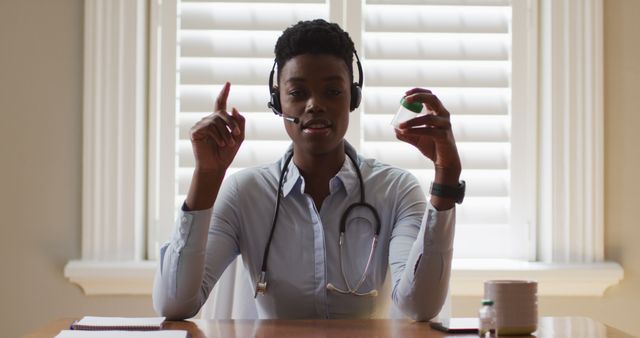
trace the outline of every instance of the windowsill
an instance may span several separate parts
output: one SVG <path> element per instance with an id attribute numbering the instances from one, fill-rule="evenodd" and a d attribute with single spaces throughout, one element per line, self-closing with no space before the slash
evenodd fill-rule
<path id="1" fill-rule="evenodd" d="M 467 259 L 455 259 L 452 267 L 451 292 L 452 296 L 481 296 L 483 292 L 483 281 L 494 279 L 526 279 L 538 281 L 538 296 L 602 296 L 607 288 L 617 284 L 623 277 L 623 269 L 618 263 L 612 262 L 588 263 L 546 263 L 509 260 Z M 151 295 L 154 276 L 157 265 L 156 261 L 131 261 L 127 262 L 105 261 L 87 261 L 75 260 L 67 263 L 64 270 L 64 276 L 81 287 L 86 295 Z"/>
<path id="2" fill-rule="evenodd" d="M 64 269 L 64 276 L 71 282 L 80 286 L 86 295 L 150 295 L 152 291 L 154 277 L 157 266 L 157 261 L 96 261 L 74 260 L 68 262 Z"/>
<path id="3" fill-rule="evenodd" d="M 495 279 L 519 279 L 536 280 L 538 284 L 538 296 L 602 296 L 608 287 L 618 284 L 622 280 L 624 273 L 622 267 L 615 262 L 581 263 L 549 263 L 494 259 L 454 259 L 452 269 L 451 288 L 453 296 L 481 296 L 484 291 L 484 281 Z"/>

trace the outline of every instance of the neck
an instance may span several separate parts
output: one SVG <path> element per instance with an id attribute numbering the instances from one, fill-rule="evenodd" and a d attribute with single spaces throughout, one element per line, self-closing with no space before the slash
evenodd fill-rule
<path id="1" fill-rule="evenodd" d="M 346 157 L 343 142 L 341 145 L 334 150 L 330 152 L 322 154 L 310 154 L 303 151 L 298 151 L 294 150 L 293 162 L 298 168 L 301 174 L 304 178 L 306 182 L 315 181 L 329 181 L 342 167 Z"/>
<path id="2" fill-rule="evenodd" d="M 320 210 L 324 199 L 330 194 L 329 183 L 330 179 L 335 176 L 342 166 L 345 160 L 344 143 L 342 143 L 335 149 L 325 154 L 310 154 L 300 150 L 298 151 L 294 150 L 293 162 L 298 168 L 305 181 L 305 193 L 311 196 L 317 209 Z"/>

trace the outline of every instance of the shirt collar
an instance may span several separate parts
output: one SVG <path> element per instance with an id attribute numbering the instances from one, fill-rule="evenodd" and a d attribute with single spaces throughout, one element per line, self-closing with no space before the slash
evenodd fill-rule
<path id="1" fill-rule="evenodd" d="M 347 192 L 353 192 L 358 188 L 359 184 L 356 168 L 352 162 L 347 156 L 341 168 L 335 176 L 330 180 L 330 187 L 332 194 L 337 187 L 334 182 L 340 182 Z M 285 197 L 291 192 L 298 182 L 300 182 L 302 190 L 303 179 L 296 165 L 291 160 L 287 167 L 287 173 L 285 174 L 284 181 L 282 185 L 282 196 Z M 360 164 L 360 160 L 354 148 L 345 140 L 345 152 L 353 157 L 358 165 Z M 291 145 L 281 159 L 281 166 L 283 166 L 286 160 L 293 153 L 293 145 Z"/>
<path id="2" fill-rule="evenodd" d="M 286 197 L 291 191 L 298 181 L 302 181 L 302 177 L 296 165 L 291 161 L 288 166 L 287 172 L 285 175 L 282 190 L 283 197 Z"/>

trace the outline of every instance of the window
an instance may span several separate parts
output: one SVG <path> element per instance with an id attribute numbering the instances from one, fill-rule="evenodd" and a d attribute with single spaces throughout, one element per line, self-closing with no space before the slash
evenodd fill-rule
<path id="1" fill-rule="evenodd" d="M 511 131 L 510 116 L 518 112 L 511 112 L 511 26 L 519 23 L 512 23 L 512 9 L 509 1 L 442 2 L 428 1 L 408 5 L 390 1 L 368 1 L 364 6 L 362 43 L 364 48 L 367 82 L 362 120 L 363 135 L 361 144 L 363 153 L 411 171 L 419 178 L 426 192 L 433 177 L 432 163 L 409 145 L 397 141 L 388 123 L 398 104 L 398 99 L 406 89 L 418 86 L 432 88 L 452 114 L 452 124 L 463 166 L 462 179 L 466 180 L 468 191 L 463 204 L 457 207 L 457 220 L 454 256 L 474 258 L 491 257 L 511 258 L 516 256 L 511 247 L 500 243 L 519 243 L 518 247 L 527 245 L 527 241 L 515 235 L 522 224 L 510 224 L 509 214 L 516 212 L 510 205 L 510 138 L 521 134 Z"/>
<path id="2" fill-rule="evenodd" d="M 352 35 L 365 66 L 365 98 L 360 109 L 352 114 L 348 139 L 364 153 L 414 171 L 425 185 L 431 177 L 425 163 L 398 155 L 404 145 L 390 140 L 387 123 L 404 88 L 416 86 L 434 87 L 452 113 L 469 189 L 467 200 L 460 208 L 452 286 L 453 295 L 481 295 L 481 280 L 492 278 L 539 278 L 541 294 L 598 295 L 623 277 L 619 264 L 603 262 L 602 35 L 602 0 L 461 0 L 273 1 L 253 2 L 243 10 L 223 2 L 164 0 L 160 2 L 141 0 L 85 0 L 85 78 L 84 99 L 82 258 L 66 265 L 64 274 L 90 294 L 149 294 L 158 244 L 166 239 L 174 223 L 176 207 L 188 185 L 190 165 L 185 144 L 185 128 L 200 114 L 208 113 L 219 84 L 228 79 L 234 84 L 230 101 L 265 130 L 247 129 L 248 138 L 234 166 L 240 167 L 277 160 L 287 142 L 279 128 L 281 122 L 266 110 L 268 73 L 272 60 L 272 45 L 281 30 L 299 18 L 324 17 L 341 24 Z M 518 260 L 468 261 L 464 257 L 510 257 Z M 243 62 L 242 73 L 219 66 Z M 264 141 L 275 142 L 274 150 L 261 148 Z M 405 70 L 408 63 L 416 63 L 418 71 Z M 439 50 L 423 48 L 440 41 Z M 411 43 L 415 48 L 400 48 Z"/>
<path id="3" fill-rule="evenodd" d="M 511 223 L 510 214 L 523 211 L 513 209 L 511 203 L 511 138 L 523 136 L 519 131 L 512 132 L 511 116 L 525 112 L 511 112 L 511 53 L 512 9 L 509 0 L 493 0 L 466 2 L 417 1 L 413 3 L 380 0 L 351 3 L 346 1 L 278 1 L 245 3 L 183 0 L 178 5 L 179 16 L 176 78 L 177 96 L 176 118 L 177 122 L 175 176 L 163 178 L 161 182 L 177 181 L 175 199 L 164 203 L 165 207 L 177 211 L 187 192 L 194 166 L 188 130 L 198 120 L 210 113 L 222 84 L 228 80 L 233 84 L 228 104 L 237 106 L 247 119 L 246 139 L 228 173 L 250 166 L 273 162 L 280 158 L 290 143 L 280 120 L 265 106 L 268 99 L 267 78 L 273 62 L 273 49 L 277 38 L 285 28 L 300 20 L 323 18 L 340 23 L 353 38 L 363 63 L 364 73 L 363 105 L 352 114 L 347 139 L 366 156 L 410 170 L 420 181 L 426 192 L 433 177 L 432 163 L 411 146 L 396 140 L 390 122 L 405 91 L 413 87 L 427 87 L 435 91 L 452 113 L 452 122 L 463 164 L 463 177 L 469 186 L 465 203 L 459 206 L 455 250 L 456 257 L 528 258 L 521 252 L 529 252 L 528 227 L 533 227 L 533 222 Z M 174 223 L 169 221 L 159 227 L 154 248 L 168 237 Z M 513 247 L 502 243 L 518 243 Z"/>

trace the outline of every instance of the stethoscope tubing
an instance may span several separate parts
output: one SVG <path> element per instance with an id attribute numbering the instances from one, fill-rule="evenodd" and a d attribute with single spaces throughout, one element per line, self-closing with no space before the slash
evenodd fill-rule
<path id="1" fill-rule="evenodd" d="M 344 294 L 351 294 L 359 296 L 377 296 L 379 292 L 375 289 L 366 293 L 360 293 L 357 291 L 365 281 L 367 273 L 371 264 L 377 243 L 381 228 L 381 224 L 379 215 L 375 208 L 365 201 L 365 189 L 361 172 L 357 162 L 349 152 L 345 152 L 355 167 L 359 182 L 360 188 L 360 201 L 349 205 L 342 215 L 340 220 L 339 255 L 339 262 L 341 271 L 347 290 L 343 290 L 336 287 L 331 283 L 327 283 L 327 289 Z M 346 221 L 349 214 L 357 207 L 363 207 L 369 210 L 373 215 L 376 223 L 375 232 L 371 244 L 371 249 L 362 275 L 356 284 L 354 288 L 351 287 L 344 270 L 343 259 L 343 246 L 346 235 Z M 270 246 L 274 233 L 277 222 L 282 193 L 284 178 L 288 171 L 288 167 L 293 157 L 293 150 L 290 155 L 286 158 L 279 178 L 276 202 L 270 233 L 265 247 L 261 269 L 256 286 L 256 290 L 254 298 L 259 294 L 265 294 L 267 285 L 266 278 L 267 264 Z"/>

